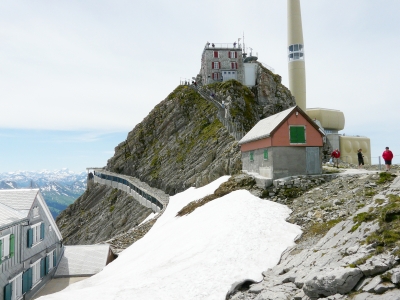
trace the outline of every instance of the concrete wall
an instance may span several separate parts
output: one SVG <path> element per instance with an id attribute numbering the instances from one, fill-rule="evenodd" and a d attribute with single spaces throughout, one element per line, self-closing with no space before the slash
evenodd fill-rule
<path id="1" fill-rule="evenodd" d="M 341 160 L 353 164 L 358 165 L 358 159 L 357 152 L 361 147 L 364 157 L 364 163 L 370 165 L 371 163 L 371 156 L 370 139 L 366 137 L 346 136 L 339 136 L 340 148 L 341 156 Z"/>
<path id="2" fill-rule="evenodd" d="M 274 148 L 270 148 L 266 148 L 254 150 L 253 158 L 254 160 L 250 162 L 250 151 L 242 152 L 242 169 L 250 172 L 257 173 L 264 177 L 273 178 L 273 160 L 272 160 Z M 268 160 L 264 159 L 264 149 L 268 150 Z"/>
<path id="3" fill-rule="evenodd" d="M 251 172 L 257 173 L 265 177 L 275 179 L 297 175 L 306 175 L 307 173 L 306 147 L 269 147 L 268 150 L 268 159 L 264 160 L 264 149 L 259 149 L 255 150 L 253 155 L 254 161 L 250 161 L 250 151 L 242 152 L 242 169 Z M 316 174 L 321 174 L 322 172 L 321 150 L 319 147 L 319 156 L 318 161 L 315 161 L 317 168 Z"/>
<path id="4" fill-rule="evenodd" d="M 161 191 L 155 189 L 148 186 L 144 183 L 139 181 L 138 179 L 130 178 L 126 176 L 102 170 L 96 170 L 93 180 L 94 182 L 106 185 L 111 187 L 116 188 L 129 194 L 137 201 L 142 205 L 146 207 L 151 208 L 155 213 L 159 212 L 163 209 L 157 205 L 136 192 L 135 190 L 124 184 L 119 182 L 114 181 L 101 178 L 99 175 L 101 173 L 124 179 L 126 180 L 147 194 L 155 198 L 165 207 L 168 202 L 168 197 L 166 194 L 160 195 Z"/>
<path id="5" fill-rule="evenodd" d="M 244 63 L 244 85 L 249 86 L 255 86 L 256 82 L 257 72 L 258 64 L 256 63 Z"/>

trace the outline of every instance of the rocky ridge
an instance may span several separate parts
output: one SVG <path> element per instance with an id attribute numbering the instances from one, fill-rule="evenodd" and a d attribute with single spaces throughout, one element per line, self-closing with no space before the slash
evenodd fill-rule
<path id="1" fill-rule="evenodd" d="M 218 109 L 212 102 L 205 99 L 194 89 L 188 86 L 179 86 L 163 101 L 156 106 L 143 121 L 128 133 L 127 139 L 116 147 L 114 156 L 107 161 L 107 170 L 135 177 L 171 195 L 184 190 L 191 186 L 202 186 L 223 175 L 235 174 L 241 170 L 240 151 L 236 141 L 218 119 Z M 229 103 L 229 113 L 237 123 L 247 131 L 253 127 L 258 120 L 295 105 L 295 101 L 289 90 L 281 84 L 279 75 L 274 74 L 267 69 L 259 67 L 259 73 L 258 86 L 251 90 L 234 80 L 208 85 L 206 89 L 215 93 L 216 100 Z"/>
<path id="2" fill-rule="evenodd" d="M 264 279 L 257 283 L 245 280 L 234 284 L 226 299 L 255 299 L 259 300 L 276 299 L 295 299 L 300 300 L 333 299 L 400 299 L 400 270 L 398 266 L 400 261 L 400 228 L 399 224 L 400 214 L 400 180 L 399 176 L 392 182 L 381 179 L 389 177 L 376 174 L 339 175 L 333 173 L 332 180 L 305 192 L 301 196 L 292 198 L 277 195 L 270 199 L 287 205 L 294 211 L 287 221 L 300 225 L 304 233 L 297 241 L 295 246 L 285 252 L 277 266 L 263 272 Z"/>
<path id="3" fill-rule="evenodd" d="M 63 236 L 65 244 L 74 245 L 95 244 L 111 238 L 122 233 L 126 232 L 140 224 L 144 220 L 152 213 L 152 210 L 141 205 L 131 196 L 117 189 L 98 184 L 95 184 L 58 216 L 56 222 Z"/>

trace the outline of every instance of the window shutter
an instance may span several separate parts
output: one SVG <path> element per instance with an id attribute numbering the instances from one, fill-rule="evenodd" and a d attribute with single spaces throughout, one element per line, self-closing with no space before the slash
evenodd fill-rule
<path id="1" fill-rule="evenodd" d="M 1 265 L 2 251 L 2 240 L 0 240 L 0 263 Z"/>
<path id="2" fill-rule="evenodd" d="M 250 161 L 254 161 L 254 151 L 250 151 Z"/>
<path id="3" fill-rule="evenodd" d="M 49 272 L 49 265 L 50 257 L 47 255 L 45 258 L 45 274 L 46 276 Z"/>
<path id="4" fill-rule="evenodd" d="M 45 265 L 46 261 L 45 258 L 42 258 L 40 262 L 40 278 L 43 278 L 45 276 L 46 264 Z"/>
<path id="5" fill-rule="evenodd" d="M 231 58 L 231 51 L 229 51 L 228 54 L 228 58 Z"/>
<path id="6" fill-rule="evenodd" d="M 31 268 L 27 270 L 22 274 L 22 292 L 23 294 L 29 291 L 31 287 L 32 283 L 32 270 Z"/>
<path id="7" fill-rule="evenodd" d="M 268 160 L 268 149 L 264 149 L 264 160 Z"/>
<path id="8" fill-rule="evenodd" d="M 291 126 L 290 129 L 290 143 L 305 143 L 305 130 L 304 126 Z"/>
<path id="9" fill-rule="evenodd" d="M 28 289 L 29 291 L 32 287 L 32 272 L 33 272 L 32 268 L 30 268 L 27 270 L 28 274 Z"/>
<path id="10" fill-rule="evenodd" d="M 27 247 L 30 248 L 32 247 L 33 241 L 33 229 L 31 228 L 32 229 L 28 229 L 27 234 Z"/>
<path id="11" fill-rule="evenodd" d="M 237 52 L 235 50 L 235 58 L 237 58 Z"/>
<path id="12" fill-rule="evenodd" d="M 56 261 L 57 263 L 56 256 L 56 251 L 54 251 L 53 254 L 53 268 L 56 267 Z"/>
<path id="13" fill-rule="evenodd" d="M 15 254 L 15 236 L 16 235 L 12 234 L 10 236 L 10 257 L 13 257 Z"/>
<path id="14" fill-rule="evenodd" d="M 218 69 L 221 69 L 221 62 L 218 62 Z"/>
<path id="15" fill-rule="evenodd" d="M 45 224 L 43 223 L 41 223 L 40 228 L 40 239 L 43 240 L 45 236 Z"/>
<path id="16" fill-rule="evenodd" d="M 11 300 L 12 292 L 12 283 L 7 284 L 4 288 L 4 300 Z"/>

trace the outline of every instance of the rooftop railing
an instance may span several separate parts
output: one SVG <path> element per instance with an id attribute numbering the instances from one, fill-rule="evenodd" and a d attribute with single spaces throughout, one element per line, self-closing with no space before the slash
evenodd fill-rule
<path id="1" fill-rule="evenodd" d="M 242 44 L 234 42 L 232 43 L 206 43 L 205 48 L 206 49 L 227 49 L 225 48 L 231 49 L 235 49 L 242 50 L 241 45 Z"/>

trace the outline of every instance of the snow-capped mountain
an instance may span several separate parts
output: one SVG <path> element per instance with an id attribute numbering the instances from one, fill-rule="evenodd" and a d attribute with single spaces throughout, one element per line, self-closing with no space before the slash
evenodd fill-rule
<path id="1" fill-rule="evenodd" d="M 40 189 L 51 212 L 54 218 L 69 205 L 73 203 L 86 189 L 86 172 L 78 173 L 65 169 L 51 171 L 47 170 L 35 171 L 23 171 L 0 173 L 0 189 L 27 188 L 31 187 Z"/>

